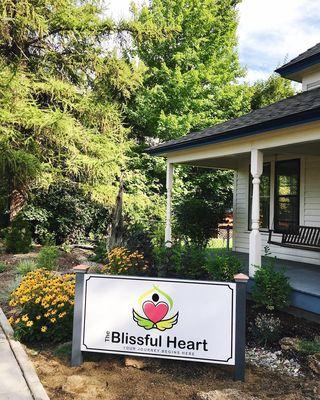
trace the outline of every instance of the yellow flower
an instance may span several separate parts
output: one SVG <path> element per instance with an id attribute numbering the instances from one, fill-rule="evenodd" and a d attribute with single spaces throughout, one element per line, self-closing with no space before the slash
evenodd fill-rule
<path id="1" fill-rule="evenodd" d="M 17 318 L 15 322 L 17 324 L 20 322 L 20 318 Z"/>
<path id="2" fill-rule="evenodd" d="M 56 321 L 56 318 L 52 318 L 49 320 L 53 323 L 57 322 Z"/>
<path id="3" fill-rule="evenodd" d="M 65 310 L 64 312 L 63 312 L 59 314 L 59 318 L 63 318 L 66 314 Z"/>
<path id="4" fill-rule="evenodd" d="M 32 322 L 31 320 L 27 322 L 26 325 L 28 327 L 34 326 L 33 325 L 33 320 Z"/>
<path id="5" fill-rule="evenodd" d="M 12 325 L 14 321 L 14 318 L 12 317 L 10 317 L 8 321 L 10 325 L 11 324 Z"/>
<path id="6" fill-rule="evenodd" d="M 36 316 L 36 320 L 40 320 L 41 319 L 41 315 L 37 315 L 39 316 Z"/>
<path id="7" fill-rule="evenodd" d="M 28 315 L 26 314 L 24 315 L 23 315 L 21 319 L 23 320 L 21 321 L 27 322 L 29 319 Z"/>
<path id="8" fill-rule="evenodd" d="M 42 326 L 41 328 L 41 332 L 45 333 L 47 330 L 47 326 Z"/>

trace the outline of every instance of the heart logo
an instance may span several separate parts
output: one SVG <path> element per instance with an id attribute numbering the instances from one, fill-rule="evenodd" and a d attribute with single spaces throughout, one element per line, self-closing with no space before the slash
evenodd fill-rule
<path id="1" fill-rule="evenodd" d="M 145 314 L 149 320 L 156 324 L 164 318 L 168 312 L 169 308 L 167 304 L 164 302 L 160 302 L 157 304 L 152 303 L 154 302 L 149 301 L 145 301 L 142 307 Z"/>

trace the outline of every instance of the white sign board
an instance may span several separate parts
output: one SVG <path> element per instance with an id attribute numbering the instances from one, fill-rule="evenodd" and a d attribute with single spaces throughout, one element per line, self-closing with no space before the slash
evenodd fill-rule
<path id="1" fill-rule="evenodd" d="M 177 359 L 235 365 L 235 322 L 236 284 L 232 283 L 165 279 L 160 279 L 86 274 L 84 282 L 81 350 L 86 351 Z"/>

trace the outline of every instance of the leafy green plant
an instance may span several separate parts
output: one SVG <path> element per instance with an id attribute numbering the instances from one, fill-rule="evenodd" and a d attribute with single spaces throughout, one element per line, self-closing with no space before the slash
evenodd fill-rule
<path id="1" fill-rule="evenodd" d="M 224 207 L 218 205 L 208 200 L 191 197 L 192 198 L 186 197 L 188 198 L 183 198 L 175 208 L 175 227 L 179 235 L 190 241 L 195 246 L 204 248 L 206 246 L 217 230 L 219 221 L 223 220 L 224 212 Z"/>
<path id="2" fill-rule="evenodd" d="M 242 271 L 242 265 L 240 261 L 237 257 L 227 254 L 220 254 L 216 255 L 211 253 L 209 253 L 206 259 L 205 267 L 209 275 L 210 279 L 220 281 L 234 281 L 234 275 Z"/>
<path id="3" fill-rule="evenodd" d="M 19 274 L 23 276 L 32 271 L 33 271 L 38 268 L 38 267 L 37 263 L 33 260 L 26 259 L 21 261 L 17 264 L 16 269 Z"/>
<path id="4" fill-rule="evenodd" d="M 141 224 L 133 224 L 126 226 L 124 238 L 125 246 L 128 250 L 132 251 L 137 251 L 144 255 L 144 259 L 148 261 L 150 266 L 153 262 L 153 256 L 152 237 L 152 233 L 148 230 Z"/>
<path id="5" fill-rule="evenodd" d="M 44 246 L 40 251 L 37 257 L 37 263 L 39 268 L 42 268 L 48 270 L 54 270 L 58 265 L 57 260 L 58 262 L 59 252 L 56 246 Z"/>
<path id="6" fill-rule="evenodd" d="M 18 215 L 13 221 L 10 227 L 5 230 L 5 250 L 9 253 L 28 253 L 30 250 L 32 241 L 32 237 L 29 223 L 23 219 L 22 215 Z"/>
<path id="7" fill-rule="evenodd" d="M 281 335 L 281 330 L 282 328 L 280 319 L 270 314 L 266 314 L 258 314 L 255 319 L 251 327 L 253 334 L 258 342 L 263 345 L 270 344 L 274 343 L 280 339 Z"/>
<path id="8" fill-rule="evenodd" d="M 320 353 L 320 339 L 312 341 L 310 340 L 300 340 L 298 346 L 300 352 L 306 354 L 311 355 L 316 353 Z"/>
<path id="9" fill-rule="evenodd" d="M 108 209 L 92 199 L 90 195 L 86 194 L 78 185 L 66 182 L 59 182 L 51 185 L 47 190 L 37 190 L 33 195 L 30 202 L 23 211 L 25 217 L 33 225 L 33 236 L 39 242 L 45 244 L 60 244 L 67 241 L 73 243 L 83 239 L 91 234 L 101 234 L 106 232 L 107 226 L 110 222 L 110 217 Z"/>
<path id="10" fill-rule="evenodd" d="M 54 356 L 59 358 L 63 360 L 69 360 L 71 356 L 72 348 L 72 344 L 71 342 L 67 342 L 59 345 L 55 348 L 53 352 Z"/>
<path id="11" fill-rule="evenodd" d="M 4 262 L 0 262 L 0 273 L 2 273 L 6 271 L 7 270 L 7 266 Z"/>
<path id="12" fill-rule="evenodd" d="M 275 260 L 271 259 L 270 261 L 258 268 L 255 274 L 252 292 L 252 297 L 258 307 L 262 307 L 270 311 L 277 310 L 281 310 L 289 304 L 289 298 L 291 293 L 291 289 L 288 277 L 286 277 L 283 270 L 279 271 L 275 269 Z"/>
<path id="13" fill-rule="evenodd" d="M 205 263 L 206 253 L 203 248 L 188 244 L 184 245 L 178 243 L 169 248 L 162 246 L 154 248 L 154 255 L 156 267 L 159 276 L 167 276 L 179 278 L 194 279 L 203 279 L 207 278 L 207 274 L 204 268 Z"/>
<path id="14" fill-rule="evenodd" d="M 106 263 L 106 258 L 108 250 L 108 245 L 106 240 L 101 240 L 97 242 L 97 243 L 94 247 L 94 253 L 91 257 L 90 255 L 90 260 L 95 262 L 102 263 Z"/>

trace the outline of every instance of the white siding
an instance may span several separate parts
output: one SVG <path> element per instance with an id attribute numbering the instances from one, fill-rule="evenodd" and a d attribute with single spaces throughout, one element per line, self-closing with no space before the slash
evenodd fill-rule
<path id="1" fill-rule="evenodd" d="M 300 224 L 308 226 L 316 226 L 320 227 L 320 157 L 310 156 L 301 157 L 301 171 Z M 249 243 L 248 217 L 249 187 L 249 161 L 242 161 L 235 175 L 235 188 L 236 193 L 234 197 L 234 233 L 233 250 L 248 253 Z M 281 259 L 285 259 L 320 265 L 320 252 L 309 251 L 287 248 L 278 246 L 270 245 L 270 249 L 273 255 Z M 264 254 L 264 248 L 267 244 L 268 236 L 268 232 L 261 232 L 262 238 L 262 254 Z"/>

